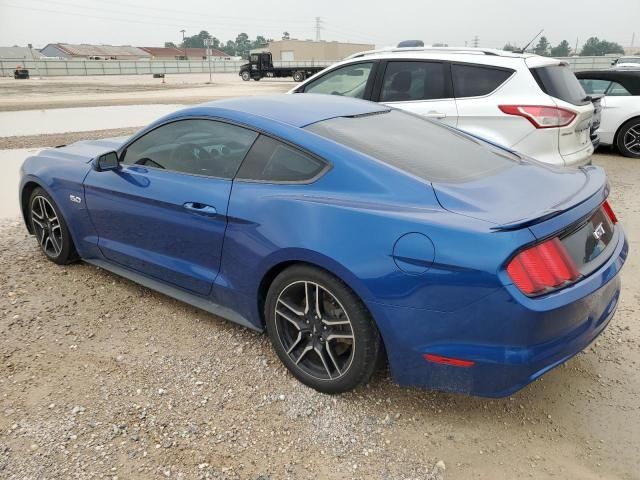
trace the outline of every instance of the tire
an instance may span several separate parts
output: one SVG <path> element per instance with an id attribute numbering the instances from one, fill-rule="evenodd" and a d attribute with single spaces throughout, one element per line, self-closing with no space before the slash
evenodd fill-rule
<path id="1" fill-rule="evenodd" d="M 298 71 L 297 71 L 293 73 L 293 80 L 296 82 L 301 82 L 305 80 L 305 76 L 304 72 Z"/>
<path id="2" fill-rule="evenodd" d="M 41 188 L 35 188 L 30 196 L 28 206 L 28 219 L 31 225 L 33 233 L 38 241 L 40 249 L 49 260 L 59 265 L 64 265 L 78 261 L 78 255 L 72 240 L 66 223 L 60 212 L 59 208 L 49 194 Z"/>
<path id="3" fill-rule="evenodd" d="M 305 265 L 296 265 L 286 269 L 275 278 L 270 287 L 265 301 L 265 317 L 268 335 L 279 358 L 297 379 L 306 385 L 322 393 L 335 394 L 349 391 L 368 381 L 379 364 L 379 359 L 382 353 L 382 341 L 378 330 L 372 318 L 362 302 L 349 287 L 332 275 L 320 269 Z"/>
<path id="4" fill-rule="evenodd" d="M 248 71 L 244 71 L 241 73 L 241 77 L 243 81 L 249 81 L 251 78 L 250 73 Z"/>
<path id="5" fill-rule="evenodd" d="M 640 158 L 640 117 L 636 117 L 628 121 L 621 126 L 616 138 L 616 145 L 621 154 L 626 157 L 635 158 Z"/>

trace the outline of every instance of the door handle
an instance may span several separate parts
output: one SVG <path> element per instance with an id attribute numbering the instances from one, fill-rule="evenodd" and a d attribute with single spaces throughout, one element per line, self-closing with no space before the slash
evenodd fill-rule
<path id="1" fill-rule="evenodd" d="M 217 211 L 215 207 L 201 203 L 197 202 L 188 202 L 183 204 L 184 208 L 190 211 L 201 215 L 212 216 L 217 215 Z"/>
<path id="2" fill-rule="evenodd" d="M 433 111 L 429 111 L 423 116 L 430 118 L 442 119 L 447 117 L 446 113 L 439 112 Z"/>

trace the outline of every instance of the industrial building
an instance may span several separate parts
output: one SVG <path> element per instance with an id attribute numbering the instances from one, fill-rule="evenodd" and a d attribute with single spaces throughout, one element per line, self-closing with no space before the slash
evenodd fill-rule
<path id="1" fill-rule="evenodd" d="M 169 47 L 138 47 L 142 50 L 148 53 L 153 60 L 181 60 L 185 59 L 190 60 L 207 60 L 207 48 L 191 48 Z M 212 48 L 211 53 L 212 58 L 217 59 L 230 59 L 234 58 L 219 50 Z"/>
<path id="2" fill-rule="evenodd" d="M 262 48 L 251 50 L 251 53 L 267 51 L 271 53 L 274 61 L 308 61 L 312 60 L 325 61 L 334 61 L 342 59 L 352 54 L 362 51 L 375 49 L 375 45 L 371 44 L 355 43 L 346 43 L 334 41 L 319 41 L 290 39 L 272 41 L 266 46 Z"/>
<path id="3" fill-rule="evenodd" d="M 42 48 L 41 52 L 43 56 L 73 59 L 107 60 L 111 59 L 116 60 L 133 60 L 150 59 L 151 55 L 147 52 L 139 48 L 131 46 L 96 45 L 84 44 L 51 43 Z"/>
<path id="4" fill-rule="evenodd" d="M 5 47 L 0 46 L 0 58 L 11 59 L 28 59 L 26 60 L 37 59 L 42 56 L 37 49 L 32 49 L 28 47 L 21 47 L 17 46 Z"/>

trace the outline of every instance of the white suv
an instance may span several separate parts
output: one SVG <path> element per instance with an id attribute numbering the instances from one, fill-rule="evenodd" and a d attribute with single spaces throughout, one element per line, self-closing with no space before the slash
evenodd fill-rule
<path id="1" fill-rule="evenodd" d="M 420 47 L 378 50 L 358 53 L 320 72 L 293 89 L 289 93 L 320 93 L 350 96 L 374 101 L 432 118 L 532 157 L 540 161 L 561 166 L 577 166 L 589 163 L 594 149 L 590 135 L 594 114 L 594 106 L 567 65 L 559 60 L 528 54 L 519 54 L 499 50 Z"/>

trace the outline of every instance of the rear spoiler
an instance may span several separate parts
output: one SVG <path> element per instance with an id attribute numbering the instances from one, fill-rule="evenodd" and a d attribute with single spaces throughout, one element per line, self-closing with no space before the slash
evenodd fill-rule
<path id="1" fill-rule="evenodd" d="M 572 224 L 580 219 L 587 217 L 604 202 L 608 196 L 610 187 L 608 181 L 602 181 L 605 176 L 604 170 L 589 166 L 579 168 L 588 172 L 587 176 L 588 180 L 582 189 L 586 194 L 582 200 L 576 203 L 568 202 L 559 204 L 532 217 L 520 219 L 490 227 L 492 231 L 507 231 L 530 227 L 533 234 L 539 238 L 545 237 L 564 225 Z M 556 222 L 555 217 L 561 217 Z"/>

